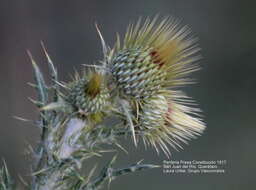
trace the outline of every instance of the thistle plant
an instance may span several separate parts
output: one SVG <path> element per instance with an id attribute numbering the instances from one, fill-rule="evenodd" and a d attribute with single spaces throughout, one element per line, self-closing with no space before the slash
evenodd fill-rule
<path id="1" fill-rule="evenodd" d="M 144 164 L 140 161 L 122 168 L 115 168 L 114 165 L 117 158 L 116 153 L 98 175 L 94 166 L 88 174 L 84 174 L 81 170 L 84 163 L 90 158 L 101 155 L 108 151 L 104 145 L 108 145 L 115 150 L 119 148 L 124 149 L 119 142 L 120 138 L 127 136 L 131 136 L 136 147 L 140 138 L 146 146 L 151 146 L 159 153 L 161 149 L 168 157 L 171 155 L 170 146 L 175 149 L 182 148 L 183 143 L 187 144 L 189 140 L 195 138 L 203 132 L 205 126 L 200 117 L 200 110 L 195 107 L 194 101 L 176 88 L 193 82 L 187 76 L 200 68 L 196 63 L 200 59 L 197 41 L 192 35 L 188 26 L 182 27 L 176 19 L 170 18 L 160 20 L 157 16 L 153 20 L 147 19 L 143 22 L 141 19 L 136 23 L 129 26 L 123 40 L 117 34 L 117 39 L 113 48 L 107 46 L 97 26 L 96 27 L 102 43 L 104 58 L 96 65 L 87 65 L 81 73 L 76 72 L 70 81 L 66 82 L 59 81 L 57 71 L 42 42 L 42 46 L 49 66 L 51 80 L 51 84 L 46 84 L 44 77 L 32 56 L 28 51 L 34 70 L 36 83 L 30 85 L 35 88 L 38 94 L 38 100 L 31 100 L 39 109 L 39 116 L 37 123 L 41 130 L 41 138 L 37 148 L 33 153 L 34 163 L 32 169 L 32 180 L 28 188 L 34 190 L 62 190 L 66 189 L 81 190 L 99 190 L 106 181 L 110 182 L 118 176 L 142 170 L 160 167 L 153 164 Z M 1 184 L 0 189 L 13 189 L 12 181 L 5 164 L 0 174 Z M 110 119 L 116 120 L 116 124 L 110 125 L 105 122 Z"/>

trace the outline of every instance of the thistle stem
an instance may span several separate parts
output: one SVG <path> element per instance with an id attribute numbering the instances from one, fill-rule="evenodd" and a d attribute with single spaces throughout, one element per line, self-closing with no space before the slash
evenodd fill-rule
<path id="1" fill-rule="evenodd" d="M 34 184 L 32 184 L 32 190 L 59 190 L 68 189 L 68 185 L 67 181 L 63 180 L 65 177 L 69 176 L 72 172 L 77 171 L 81 168 L 81 164 L 82 160 L 76 159 L 74 163 L 72 160 L 73 155 L 80 147 L 78 143 L 79 138 L 82 134 L 83 127 L 86 127 L 86 122 L 82 120 L 76 118 L 72 118 L 67 122 L 64 134 L 61 136 L 60 144 L 50 145 L 55 147 L 55 151 L 51 152 L 47 151 L 49 155 L 48 155 L 47 159 L 43 159 L 44 161 L 41 171 L 35 171 L 35 177 Z M 54 135 L 50 133 L 56 132 L 52 129 L 48 136 Z M 52 127 L 57 127 L 56 125 Z M 54 143 L 53 141 L 50 143 Z"/>

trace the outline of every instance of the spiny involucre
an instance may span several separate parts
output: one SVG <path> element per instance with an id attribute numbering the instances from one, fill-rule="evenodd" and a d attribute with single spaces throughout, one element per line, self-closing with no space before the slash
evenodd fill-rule
<path id="1" fill-rule="evenodd" d="M 83 75 L 85 76 L 79 77 L 77 74 L 75 80 L 70 84 L 69 85 L 70 91 L 67 97 L 67 101 L 72 105 L 74 110 L 78 112 L 81 116 L 85 116 L 92 119 L 95 119 L 96 121 L 101 120 L 101 118 L 104 114 L 110 107 L 110 92 L 106 85 L 106 80 L 102 74 L 98 72 L 87 72 Z"/>
<path id="2" fill-rule="evenodd" d="M 65 90 L 65 92 L 59 94 L 60 98 L 60 102 L 55 102 L 48 105 L 43 108 L 44 110 L 59 109 L 65 112 L 68 112 L 81 119 L 85 119 L 93 123 L 99 123 L 111 108 L 110 92 L 107 86 L 106 81 L 106 76 L 102 75 L 102 73 L 98 72 L 93 69 L 85 71 L 81 76 L 77 72 L 74 76 L 71 82 L 67 83 L 59 83 Z"/>
<path id="3" fill-rule="evenodd" d="M 147 19 L 142 24 L 141 19 L 135 24 L 131 24 L 128 28 L 122 43 L 122 45 L 118 34 L 115 46 L 109 53 L 107 57 L 107 64 L 116 87 L 117 93 L 121 102 L 124 100 L 128 102 L 129 106 L 123 106 L 124 112 L 130 125 L 136 143 L 135 133 L 141 134 L 145 145 L 150 144 L 154 146 L 158 152 L 158 145 L 169 156 L 169 148 L 165 145 L 168 144 L 175 148 L 181 146 L 181 142 L 186 143 L 189 139 L 194 138 L 202 133 L 205 128 L 205 124 L 203 123 L 198 115 L 199 109 L 193 107 L 193 101 L 181 92 L 175 89 L 181 85 L 190 84 L 191 80 L 187 76 L 191 73 L 199 69 L 196 63 L 200 58 L 199 52 L 200 48 L 198 47 L 196 38 L 192 37 L 190 29 L 187 26 L 181 27 L 179 22 L 175 19 L 167 17 L 160 22 L 157 16 L 153 20 Z"/>

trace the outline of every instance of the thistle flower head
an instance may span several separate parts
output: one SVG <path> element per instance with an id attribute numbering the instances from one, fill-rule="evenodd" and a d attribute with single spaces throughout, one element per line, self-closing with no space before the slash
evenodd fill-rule
<path id="1" fill-rule="evenodd" d="M 81 77 L 77 72 L 75 75 L 72 82 L 64 84 L 57 82 L 56 83 L 65 89 L 67 93 L 61 93 L 59 90 L 58 93 L 59 97 L 57 102 L 53 102 L 43 107 L 42 110 L 60 110 L 66 113 L 76 115 L 79 117 L 88 119 L 97 123 L 101 121 L 103 116 L 105 115 L 110 107 L 111 103 L 110 93 L 106 83 L 105 82 L 105 76 L 98 72 L 94 71 L 86 71 Z"/>
<path id="2" fill-rule="evenodd" d="M 178 21 L 172 18 L 167 18 L 160 22 L 158 22 L 157 16 L 151 21 L 147 18 L 143 25 L 140 20 L 134 25 L 129 25 L 121 47 L 119 36 L 111 59 L 110 68 L 118 88 L 123 95 L 134 97 L 137 99 L 144 99 L 156 94 L 163 88 L 170 88 L 185 84 L 189 81 L 184 76 L 198 69 L 198 68 L 193 62 L 197 61 L 199 57 L 197 54 L 199 50 L 197 46 L 196 41 L 191 35 L 188 26 L 181 27 Z"/>
<path id="3" fill-rule="evenodd" d="M 149 144 L 153 146 L 157 151 L 159 146 L 168 156 L 170 153 L 169 148 L 166 146 L 169 145 L 176 149 L 178 148 L 182 148 L 182 143 L 187 144 L 189 140 L 195 138 L 202 133 L 205 128 L 204 124 L 198 115 L 200 110 L 192 106 L 192 101 L 187 97 L 180 92 L 170 91 L 153 96 L 148 99 L 142 104 L 138 122 L 139 129 L 142 131 L 142 137 L 145 145 Z"/>
<path id="4" fill-rule="evenodd" d="M 74 110 L 79 112 L 81 115 L 85 115 L 85 116 L 94 114 L 99 114 L 105 110 L 109 105 L 110 101 L 110 96 L 109 91 L 104 81 L 104 76 L 99 73 L 95 72 L 86 72 L 83 77 L 79 77 L 79 75 L 76 75 L 74 81 L 72 82 L 68 85 L 69 88 L 69 92 L 66 98 L 70 105 L 72 105 L 72 106 Z"/>

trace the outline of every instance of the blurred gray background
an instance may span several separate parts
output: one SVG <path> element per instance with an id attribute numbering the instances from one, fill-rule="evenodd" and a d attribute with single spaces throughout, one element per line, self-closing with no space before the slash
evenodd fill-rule
<path id="1" fill-rule="evenodd" d="M 0 80 L 1 84 L 0 105 L 0 157 L 6 159 L 12 174 L 17 177 L 18 172 L 27 179 L 29 174 L 30 161 L 25 151 L 28 143 L 35 146 L 39 136 L 39 130 L 30 124 L 14 120 L 12 116 L 16 115 L 31 119 L 36 119 L 37 109 L 28 101 L 27 97 L 35 97 L 35 92 L 25 83 L 33 81 L 31 65 L 25 50 L 30 49 L 43 71 L 47 74 L 47 68 L 40 44 L 40 40 L 44 41 L 49 53 L 57 66 L 62 80 L 68 80 L 74 69 L 82 69 L 81 64 L 90 64 L 102 58 L 101 45 L 93 23 L 97 21 L 108 44 L 113 45 L 116 31 L 123 35 L 129 22 L 136 20 L 140 16 L 153 16 L 159 12 L 162 16 L 171 15 L 183 20 L 183 24 L 188 24 L 199 39 L 204 59 L 201 61 L 202 71 L 193 74 L 193 78 L 197 78 L 198 84 L 182 89 L 197 101 L 204 112 L 207 129 L 202 137 L 190 142 L 190 146 L 184 146 L 184 150 L 179 152 L 173 151 L 172 160 L 214 160 L 218 159 L 227 160 L 226 174 L 188 175 L 167 175 L 162 173 L 161 169 L 157 169 L 120 177 L 111 184 L 110 189 L 117 190 L 139 189 L 152 190 L 164 190 L 168 189 L 183 190 L 191 189 L 200 190 L 230 190 L 244 190 L 255 189 L 256 153 L 255 149 L 256 141 L 255 111 L 256 103 L 256 66 L 255 62 L 256 58 L 256 14 L 254 1 L 232 0 L 186 0 L 151 0 L 145 1 L 80 0 L 72 1 L 42 0 L 0 0 Z M 143 146 L 135 149 L 129 140 L 122 142 L 130 152 L 129 156 L 120 152 L 118 165 L 122 166 L 144 158 L 146 163 L 152 163 L 161 164 L 166 157 L 161 153 L 158 157 L 153 149 L 144 150 Z M 101 161 L 106 162 L 111 155 Z M 89 162 L 88 168 L 92 167 Z"/>

